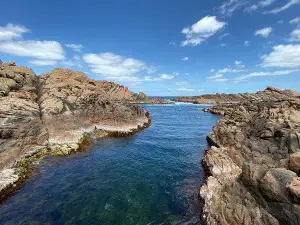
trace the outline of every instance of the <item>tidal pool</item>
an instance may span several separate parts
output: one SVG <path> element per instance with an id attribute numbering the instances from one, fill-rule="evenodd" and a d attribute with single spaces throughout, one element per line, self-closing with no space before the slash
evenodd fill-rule
<path id="1" fill-rule="evenodd" d="M 17 192 L 0 206 L 0 224 L 143 224 L 199 224 L 200 218 L 200 204 L 197 197 L 200 186 L 204 178 L 204 171 L 200 163 L 207 145 L 205 137 L 212 128 L 219 117 L 202 111 L 203 106 L 188 104 L 175 104 L 173 105 L 144 105 L 152 117 L 151 127 L 130 137 L 114 138 L 107 138 L 97 141 L 85 152 L 65 157 L 49 157 L 39 163 L 35 171 L 35 175 Z"/>

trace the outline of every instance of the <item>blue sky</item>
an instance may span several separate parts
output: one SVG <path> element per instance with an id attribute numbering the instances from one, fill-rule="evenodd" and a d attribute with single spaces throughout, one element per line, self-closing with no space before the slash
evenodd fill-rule
<path id="1" fill-rule="evenodd" d="M 219 92 L 230 93 L 259 91 L 270 85 L 284 89 L 290 88 L 300 91 L 300 0 L 172 0 L 128 0 L 90 1 L 86 2 L 77 0 L 69 1 L 54 0 L 50 1 L 30 0 L 32 1 L 15 0 L 1 2 L 1 5 L 0 24 L 0 60 L 5 61 L 16 61 L 18 65 L 24 65 L 32 68 L 38 75 L 54 68 L 61 67 L 82 71 L 93 79 L 108 80 L 128 86 L 131 90 L 157 96 L 164 95 L 196 95 Z"/>

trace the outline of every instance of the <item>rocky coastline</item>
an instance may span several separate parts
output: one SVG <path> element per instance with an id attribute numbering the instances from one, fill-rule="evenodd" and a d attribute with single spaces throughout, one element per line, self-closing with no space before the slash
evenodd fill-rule
<path id="1" fill-rule="evenodd" d="M 31 165 L 47 155 L 55 155 L 60 156 L 72 154 L 83 150 L 96 139 L 111 136 L 115 137 L 131 135 L 149 126 L 151 122 L 150 114 L 137 104 L 132 104 L 133 101 L 138 102 L 137 95 L 132 92 L 125 87 L 111 82 L 91 80 L 85 74 L 67 69 L 55 69 L 49 73 L 38 76 L 29 68 L 17 66 L 11 62 L 0 65 L 0 160 L 0 202 L 4 200 L 24 183 L 31 173 Z"/>
<path id="2" fill-rule="evenodd" d="M 300 94 L 290 90 L 284 90 L 268 87 L 266 90 L 252 94 L 240 94 L 233 98 L 231 94 L 229 99 L 222 98 L 222 102 L 204 110 L 222 116 L 207 137 L 207 141 L 211 145 L 203 160 L 203 164 L 207 172 L 207 177 L 199 192 L 200 196 L 203 201 L 203 221 L 207 224 L 273 224 L 300 224 L 300 180 L 299 176 L 300 168 Z M 213 98 L 219 102 L 220 95 Z M 199 98 L 203 103 L 204 96 Z M 242 95 L 242 99 L 236 102 Z M 213 99 L 209 98 L 206 103 Z"/>
<path id="3" fill-rule="evenodd" d="M 172 100 L 176 102 L 183 102 L 197 104 L 210 104 L 231 103 L 236 103 L 246 101 L 260 101 L 264 100 L 268 101 L 271 100 L 275 100 L 283 98 L 296 97 L 300 94 L 292 90 L 282 90 L 272 87 L 267 87 L 264 91 L 260 91 L 256 93 L 250 93 L 228 94 L 221 93 L 212 94 L 208 94 L 197 96 L 183 96 L 173 99 Z"/>

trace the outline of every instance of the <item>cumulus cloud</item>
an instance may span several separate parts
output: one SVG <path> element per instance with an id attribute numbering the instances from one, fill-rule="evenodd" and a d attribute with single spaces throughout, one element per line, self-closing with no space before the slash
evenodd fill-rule
<path id="1" fill-rule="evenodd" d="M 290 35 L 289 41 L 292 42 L 300 42 L 300 29 L 297 29 L 293 31 Z"/>
<path id="2" fill-rule="evenodd" d="M 296 24 L 300 23 L 300 17 L 297 17 L 289 21 L 290 24 Z"/>
<path id="3" fill-rule="evenodd" d="M 188 61 L 189 59 L 189 57 L 185 57 L 181 59 L 184 61 Z"/>
<path id="4" fill-rule="evenodd" d="M 281 71 L 265 72 L 255 72 L 248 74 L 243 75 L 239 77 L 235 78 L 235 81 L 240 81 L 248 79 L 252 77 L 256 77 L 269 76 L 275 76 L 286 75 L 294 73 L 299 72 L 300 70 L 296 69 L 297 70 L 285 70 Z"/>
<path id="5" fill-rule="evenodd" d="M 30 32 L 28 31 L 30 30 L 23 26 L 11 24 L 7 24 L 5 27 L 1 27 L 0 25 L 0 41 L 9 41 L 14 39 L 18 39 L 22 38 L 23 33 Z"/>
<path id="6" fill-rule="evenodd" d="M 280 67 L 293 68 L 300 67 L 300 45 L 278 45 L 273 47 L 273 51 L 269 54 L 267 54 L 261 57 L 263 62 L 262 62 L 261 66 L 264 67 Z"/>
<path id="7" fill-rule="evenodd" d="M 283 11 L 288 9 L 293 6 L 293 5 L 298 4 L 300 3 L 300 0 L 288 0 L 288 2 L 284 5 L 282 6 L 269 11 L 266 11 L 263 13 L 268 14 L 276 14 Z"/>
<path id="8" fill-rule="evenodd" d="M 137 76 L 141 73 L 153 73 L 155 70 L 155 68 L 151 66 L 148 66 L 145 62 L 132 58 L 119 55 L 112 53 L 108 52 L 106 53 L 94 54 L 92 53 L 83 55 L 83 59 L 88 65 L 91 71 L 94 73 L 103 75 L 107 79 L 121 81 L 141 82 L 144 81 L 153 81 L 170 80 L 179 74 L 175 72 L 170 74 L 163 73 L 156 76 L 145 76 L 143 77 Z"/>
<path id="9" fill-rule="evenodd" d="M 62 47 L 59 42 L 53 41 L 11 41 L 9 42 L 0 42 L 0 52 L 1 52 L 16 56 L 20 56 L 34 58 L 30 62 L 35 65 L 41 65 L 39 66 L 46 65 L 52 65 L 57 64 L 53 62 L 60 60 L 65 60 L 64 51 Z"/>
<path id="10" fill-rule="evenodd" d="M 252 12 L 258 10 L 260 8 L 264 8 L 274 3 L 277 0 L 263 0 L 261 1 L 256 4 L 254 4 L 246 8 L 245 11 Z"/>
<path id="11" fill-rule="evenodd" d="M 70 48 L 74 51 L 79 52 L 81 52 L 84 47 L 83 45 L 79 44 L 65 44 L 66 47 Z"/>
<path id="12" fill-rule="evenodd" d="M 265 38 L 269 37 L 269 36 L 272 31 L 272 27 L 268 27 L 258 30 L 254 33 L 256 37 L 257 36 L 259 35 Z"/>
<path id="13" fill-rule="evenodd" d="M 125 57 L 112 53 L 106 52 L 108 53 L 92 54 L 85 54 L 83 55 L 83 59 L 88 65 L 93 73 L 101 74 L 108 77 L 126 76 L 136 74 L 134 73 L 140 72 L 144 70 L 146 70 L 147 66 L 144 62 L 133 58 L 129 58 Z"/>
<path id="14" fill-rule="evenodd" d="M 218 21 L 215 16 L 206 16 L 191 26 L 187 27 L 182 30 L 182 33 L 186 36 L 186 40 L 182 41 L 181 45 L 184 46 L 188 46 L 188 45 L 192 46 L 196 46 L 200 44 L 210 37 L 212 36 L 218 31 L 224 27 L 225 27 L 226 23 L 221 21 Z"/>
<path id="15" fill-rule="evenodd" d="M 250 46 L 250 41 L 247 41 L 247 39 L 244 43 L 244 44 L 246 47 Z"/>

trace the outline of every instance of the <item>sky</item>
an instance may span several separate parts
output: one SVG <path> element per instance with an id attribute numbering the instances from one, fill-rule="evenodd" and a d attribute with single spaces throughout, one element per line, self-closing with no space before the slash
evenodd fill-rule
<path id="1" fill-rule="evenodd" d="M 50 71 L 54 68 L 68 68 L 84 72 L 90 78 L 100 80 L 109 80 L 126 86 L 134 92 L 143 92 L 150 96 L 164 96 L 197 95 L 208 93 L 232 93 L 255 92 L 272 86 L 283 89 L 294 89 L 300 93 L 300 0 L 157 0 L 111 0 L 69 1 L 53 0 L 49 1 L 31 0 L 11 0 L 1 2 L 0 25 L 0 58 L 3 62 L 14 61 L 18 64 L 32 68 L 37 75 Z"/>

